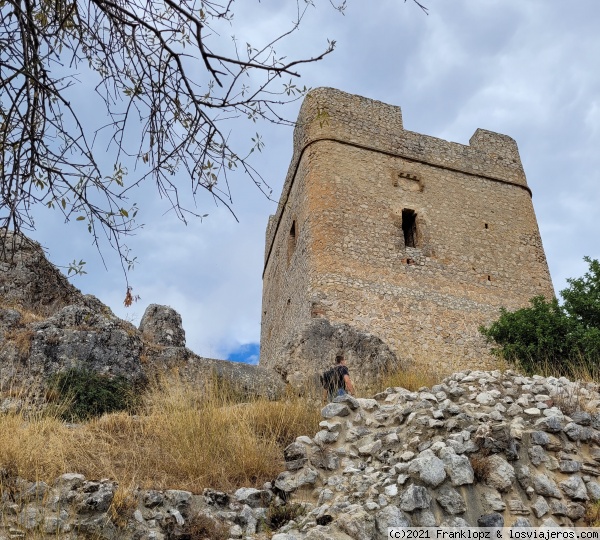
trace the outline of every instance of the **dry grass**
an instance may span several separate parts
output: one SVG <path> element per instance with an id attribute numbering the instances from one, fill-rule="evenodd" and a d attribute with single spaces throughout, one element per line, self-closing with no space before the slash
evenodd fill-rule
<path id="1" fill-rule="evenodd" d="M 0 469 L 10 463 L 13 473 L 25 478 L 51 481 L 63 472 L 78 472 L 92 479 L 108 477 L 116 480 L 123 486 L 139 485 L 144 488 L 168 489 L 175 488 L 199 492 L 205 487 L 232 489 L 241 485 L 261 485 L 283 470 L 282 449 L 299 435 L 313 434 L 318 431 L 319 409 L 302 398 L 290 398 L 277 402 L 259 399 L 243 404 L 233 402 L 229 396 L 216 394 L 210 388 L 201 392 L 194 386 L 172 381 L 156 385 L 150 390 L 138 415 L 121 412 L 103 416 L 74 428 L 49 415 L 26 419 L 19 413 L 0 416 Z M 116 514 L 121 515 L 121 508 L 114 507 Z"/>
<path id="2" fill-rule="evenodd" d="M 110 506 L 108 510 L 108 514 L 110 519 L 118 528 L 123 529 L 127 526 L 127 524 L 132 517 L 135 510 L 137 508 L 138 502 L 135 490 L 135 484 L 131 481 L 128 485 L 120 484 L 115 492 Z"/>
<path id="3" fill-rule="evenodd" d="M 227 540 L 229 537 L 229 527 L 223 523 L 219 522 L 204 514 L 198 514 L 191 517 L 191 519 L 187 520 L 180 533 L 182 538 L 186 538 L 190 540 Z"/>
<path id="4" fill-rule="evenodd" d="M 557 407 L 565 414 L 569 416 L 576 412 L 585 410 L 587 398 L 581 395 L 580 390 L 580 385 L 578 382 L 568 389 L 563 389 L 558 393 L 552 396 L 553 405 Z"/>
<path id="5" fill-rule="evenodd" d="M 440 366 L 440 357 L 431 353 L 423 353 L 404 369 L 396 368 L 380 373 L 376 380 L 358 389 L 360 397 L 370 397 L 386 388 L 400 387 L 412 391 L 416 391 L 424 387 L 428 388 L 441 383 L 443 379 L 458 370 L 451 367 L 465 365 L 465 358 L 445 356 L 444 368 Z M 493 365 L 482 366 L 481 369 L 497 370 L 504 372 L 511 368 L 510 364 L 501 359 L 494 359 Z"/>
<path id="6" fill-rule="evenodd" d="M 600 501 L 588 501 L 585 506 L 586 510 L 583 520 L 586 527 L 600 527 Z"/>
<path id="7" fill-rule="evenodd" d="M 0 301 L 0 309 L 10 309 L 18 311 L 21 315 L 21 320 L 20 318 L 19 324 L 24 325 L 28 324 L 32 322 L 39 322 L 45 318 L 43 313 L 29 310 L 25 308 L 21 305 L 17 303 L 12 302 Z"/>
<path id="8" fill-rule="evenodd" d="M 564 376 L 572 381 L 576 381 L 600 383 L 600 365 L 595 365 L 580 354 L 577 359 L 566 362 L 562 365 L 558 365 L 554 362 L 546 360 L 536 361 L 536 374 L 546 377 L 559 377 Z M 518 362 L 512 364 L 512 368 L 518 371 L 526 374 L 527 370 Z"/>
<path id="9" fill-rule="evenodd" d="M 597 410 L 594 406 L 590 407 L 589 397 L 584 394 L 583 389 L 589 383 L 600 384 L 600 366 L 596 367 L 590 365 L 590 362 L 581 357 L 579 359 L 566 365 L 559 369 L 554 365 L 549 362 L 540 362 L 538 367 L 537 374 L 546 377 L 559 377 L 564 376 L 574 383 L 567 388 L 562 388 L 559 393 L 552 395 L 553 405 L 557 406 L 562 412 L 568 415 L 578 411 L 586 411 L 592 413 Z M 515 366 L 518 370 L 524 372 L 519 366 Z"/>
<path id="10" fill-rule="evenodd" d="M 489 477 L 492 471 L 492 463 L 486 455 L 480 454 L 473 454 L 469 459 L 476 479 L 484 483 Z"/>
<path id="11" fill-rule="evenodd" d="M 25 359 L 29 357 L 32 341 L 35 334 L 30 328 L 15 328 L 7 331 L 4 335 L 4 339 L 15 347 L 18 353 L 20 358 Z"/>
<path id="12" fill-rule="evenodd" d="M 263 525 L 270 531 L 276 531 L 291 520 L 295 520 L 306 513 L 306 508 L 300 503 L 287 502 L 286 504 L 280 505 L 271 504 L 267 510 Z"/>
<path id="13" fill-rule="evenodd" d="M 383 373 L 371 384 L 360 391 L 360 395 L 366 397 L 370 397 L 374 394 L 386 388 L 393 387 L 401 387 L 411 391 L 415 391 L 423 387 L 431 388 L 433 386 L 440 383 L 447 374 L 430 367 L 418 367 L 412 366 L 407 369 L 397 369 Z"/>

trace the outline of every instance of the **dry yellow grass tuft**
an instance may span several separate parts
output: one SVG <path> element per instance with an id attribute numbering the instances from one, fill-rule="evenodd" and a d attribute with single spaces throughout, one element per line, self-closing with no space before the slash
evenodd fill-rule
<path id="1" fill-rule="evenodd" d="M 44 319 L 44 315 L 40 312 L 33 311 L 25 308 L 21 305 L 17 303 L 13 302 L 7 302 L 4 300 L 0 302 L 0 309 L 9 309 L 18 311 L 21 315 L 21 320 L 20 318 L 19 324 L 23 325 L 28 324 L 32 322 L 36 322 L 40 321 Z"/>
<path id="2" fill-rule="evenodd" d="M 426 387 L 430 388 L 434 385 L 440 383 L 446 374 L 439 372 L 435 372 L 433 368 L 429 368 L 421 366 L 417 368 L 413 366 L 406 369 L 397 369 L 383 373 L 371 384 L 359 392 L 361 396 L 370 397 L 375 393 L 389 387 L 401 387 L 411 391 L 415 391 L 422 387 Z"/>
<path id="3" fill-rule="evenodd" d="M 32 341 L 35 334 L 30 328 L 14 328 L 7 331 L 4 335 L 4 339 L 15 347 L 21 359 L 27 359 L 30 353 Z"/>
<path id="4" fill-rule="evenodd" d="M 63 466 L 65 459 L 65 440 L 71 438 L 70 430 L 61 422 L 54 418 L 42 416 L 35 416 L 27 420 L 21 413 L 11 413 L 0 416 L 0 468 L 6 468 L 9 463 L 11 474 L 33 479 L 52 478 L 64 472 Z"/>
<path id="5" fill-rule="evenodd" d="M 469 459 L 475 476 L 479 481 L 485 482 L 489 477 L 492 471 L 492 463 L 487 455 L 480 453 L 470 455 Z"/>
<path id="6" fill-rule="evenodd" d="M 590 362 L 582 357 L 578 359 L 566 365 L 562 371 L 552 370 L 547 362 L 540 366 L 538 373 L 544 376 L 554 376 L 556 377 L 565 376 L 573 381 L 580 381 L 585 383 L 590 382 L 600 382 L 600 366 L 592 366 Z"/>
<path id="7" fill-rule="evenodd" d="M 585 506 L 586 510 L 583 519 L 586 527 L 600 527 L 600 501 L 596 500 L 589 500 Z"/>
<path id="8" fill-rule="evenodd" d="M 139 485 L 144 488 L 168 489 L 175 488 L 199 492 L 205 487 L 232 489 L 241 485 L 261 485 L 283 470 L 282 449 L 298 436 L 317 432 L 320 418 L 318 407 L 304 399 L 289 397 L 276 403 L 259 398 L 246 403 L 235 403 L 230 396 L 219 394 L 212 388 L 201 390 L 191 385 L 172 380 L 157 384 L 149 390 L 137 415 L 122 412 L 107 415 L 71 428 L 50 414 L 29 418 L 17 413 L 0 416 L 0 469 L 10 463 L 14 473 L 22 477 L 50 481 L 64 472 L 78 472 L 89 478 L 112 478 L 124 486 Z M 116 515 L 121 515 L 121 510 L 115 507 Z"/>
<path id="9" fill-rule="evenodd" d="M 401 387 L 411 391 L 416 391 L 424 387 L 430 388 L 436 384 L 440 384 L 443 379 L 455 372 L 450 367 L 440 368 L 437 357 L 421 355 L 415 364 L 409 365 L 407 369 L 396 368 L 389 371 L 381 373 L 377 379 L 363 389 L 359 389 L 361 397 L 369 397 L 378 392 L 386 388 L 393 387 Z M 496 359 L 495 365 L 480 369 L 494 369 L 503 372 L 512 368 L 507 362 L 501 359 Z M 464 365 L 465 358 L 445 358 L 446 362 L 446 366 L 460 365 Z"/>
<path id="10" fill-rule="evenodd" d="M 118 528 L 123 529 L 127 526 L 128 522 L 132 518 L 138 503 L 135 491 L 135 484 L 132 480 L 128 485 L 120 484 L 115 492 L 110 506 L 108 510 L 108 514 L 110 519 Z"/>

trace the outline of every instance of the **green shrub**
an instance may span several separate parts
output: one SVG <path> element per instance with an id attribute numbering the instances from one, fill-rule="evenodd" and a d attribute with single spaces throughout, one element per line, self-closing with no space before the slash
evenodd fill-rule
<path id="1" fill-rule="evenodd" d="M 302 504 L 288 502 L 281 505 L 271 504 L 266 513 L 264 523 L 268 530 L 273 531 L 277 530 L 290 521 L 302 516 L 306 513 L 306 509 Z"/>
<path id="2" fill-rule="evenodd" d="M 597 373 L 600 360 L 600 263 L 585 256 L 584 260 L 589 264 L 589 271 L 582 277 L 567 280 L 570 286 L 560 293 L 564 301 L 562 305 L 556 299 L 548 300 L 541 296 L 531 299 L 529 307 L 512 312 L 503 309 L 498 320 L 489 326 L 480 328 L 481 333 L 497 345 L 491 351 L 510 362 L 517 364 L 530 375 L 541 370 L 571 376 L 586 372 L 593 375 Z"/>
<path id="3" fill-rule="evenodd" d="M 74 368 L 58 373 L 51 377 L 48 384 L 51 396 L 62 404 L 61 411 L 62 418 L 69 421 L 84 420 L 107 413 L 125 410 L 133 407 L 135 394 L 132 384 L 123 376 L 112 377 L 85 369 Z"/>

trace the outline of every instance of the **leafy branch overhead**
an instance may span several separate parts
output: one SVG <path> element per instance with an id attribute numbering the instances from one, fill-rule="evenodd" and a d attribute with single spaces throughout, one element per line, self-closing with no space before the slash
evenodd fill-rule
<path id="1" fill-rule="evenodd" d="M 277 111 L 278 106 L 301 97 L 307 90 L 295 84 L 301 65 L 322 59 L 334 50 L 334 40 L 302 58 L 288 58 L 276 50 L 297 30 L 313 0 L 287 1 L 294 10 L 294 21 L 258 46 L 232 36 L 234 25 L 233 1 L 183 0 L 0 0 L 0 227 L 17 231 L 35 229 L 33 207 L 43 205 L 61 212 L 66 220 L 83 221 L 97 246 L 103 235 L 119 253 L 124 270 L 134 262 L 122 241 L 136 229 L 137 208 L 130 198 L 133 188 L 151 180 L 179 218 L 185 222 L 190 216 L 205 217 L 196 211 L 195 198 L 202 189 L 228 207 L 232 202 L 227 175 L 234 169 L 244 171 L 267 196 L 271 191 L 247 159 L 254 149 L 262 149 L 260 137 L 254 138 L 251 150 L 236 151 L 227 130 L 227 121 L 238 118 L 289 124 Z M 107 116 L 102 125 L 90 128 L 90 108 L 98 108 Z M 343 13 L 346 1 L 328 0 L 335 9 Z"/>

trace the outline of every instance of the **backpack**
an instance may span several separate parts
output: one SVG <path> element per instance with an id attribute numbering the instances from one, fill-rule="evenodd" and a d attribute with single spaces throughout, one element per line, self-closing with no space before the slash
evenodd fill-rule
<path id="1" fill-rule="evenodd" d="M 341 381 L 340 372 L 337 365 L 323 372 L 320 376 L 320 381 L 322 386 L 325 390 L 332 391 L 345 387 L 342 380 Z"/>

